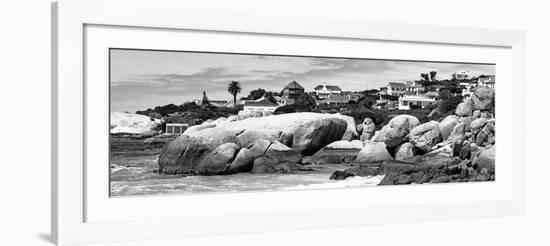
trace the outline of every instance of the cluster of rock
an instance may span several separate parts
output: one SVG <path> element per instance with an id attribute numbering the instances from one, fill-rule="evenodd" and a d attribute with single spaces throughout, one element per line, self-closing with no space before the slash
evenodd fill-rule
<path id="1" fill-rule="evenodd" d="M 375 133 L 372 138 L 368 138 L 370 132 L 366 134 L 360 131 L 364 146 L 358 153 L 354 161 L 357 165 L 343 171 L 336 171 L 330 179 L 342 179 L 352 176 L 379 175 L 386 175 L 380 184 L 400 184 L 434 182 L 452 182 L 490 180 L 494 180 L 495 130 L 495 120 L 492 113 L 494 105 L 494 92 L 487 87 L 478 87 L 471 98 L 458 105 L 454 115 L 449 115 L 440 122 L 432 121 L 421 124 L 416 117 L 409 115 L 400 115 L 393 118 L 380 130 Z M 365 126 L 357 127 L 364 131 Z M 368 125 L 369 120 L 365 120 Z"/>
<path id="2" fill-rule="evenodd" d="M 210 175 L 231 174 L 241 172 L 290 172 L 304 169 L 302 162 L 303 155 L 311 155 L 330 143 L 343 139 L 350 140 L 358 136 L 352 118 L 347 116 L 312 113 L 295 113 L 237 120 L 228 118 L 205 123 L 188 128 L 183 135 L 165 145 L 159 156 L 158 163 L 160 172 L 174 174 L 189 174 Z"/>
<path id="3" fill-rule="evenodd" d="M 130 134 L 144 134 L 152 131 L 158 125 L 162 123 L 162 120 L 158 119 L 152 120 L 150 117 L 138 114 L 127 113 L 121 112 L 110 112 L 110 133 L 113 134 L 125 133 Z"/>
<path id="4" fill-rule="evenodd" d="M 165 145 L 158 159 L 159 171 L 169 174 L 221 175 L 245 172 L 261 173 L 270 172 L 287 173 L 310 169 L 309 164 L 331 164 L 346 163 L 354 166 L 342 171 L 337 171 L 329 178 L 339 180 L 352 176 L 386 175 L 380 184 L 434 183 L 494 180 L 495 139 L 494 92 L 486 87 L 478 87 L 471 98 L 458 105 L 453 115 L 449 115 L 441 121 L 432 121 L 421 123 L 416 117 L 409 115 L 397 115 L 378 131 L 372 119 L 366 118 L 357 126 L 352 117 L 339 114 L 293 113 L 277 115 L 239 115 L 226 118 L 221 118 L 188 128 L 183 135 Z"/>

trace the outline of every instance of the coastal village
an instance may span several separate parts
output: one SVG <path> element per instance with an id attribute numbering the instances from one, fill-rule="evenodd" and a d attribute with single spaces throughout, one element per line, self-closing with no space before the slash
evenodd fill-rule
<path id="1" fill-rule="evenodd" d="M 482 75 L 478 77 L 473 77 L 469 71 L 460 71 L 453 74 L 451 80 L 438 81 L 431 77 L 426 77 L 426 80 L 401 82 L 388 82 L 386 86 L 371 90 L 367 90 L 360 92 L 354 92 L 347 90 L 343 90 L 340 85 L 323 83 L 316 86 L 311 91 L 307 91 L 296 81 L 291 81 L 283 88 L 280 96 L 273 96 L 275 102 L 268 101 L 264 97 L 257 99 L 247 97 L 243 97 L 237 101 L 237 105 L 243 105 L 245 111 L 267 111 L 274 112 L 278 107 L 295 104 L 297 99 L 304 94 L 311 96 L 315 101 L 315 105 L 329 105 L 333 106 L 355 104 L 382 109 L 392 109 L 409 110 L 413 108 L 423 108 L 429 105 L 434 105 L 440 95 L 440 91 L 447 91 L 453 96 L 461 95 L 464 98 L 469 98 L 477 86 L 487 86 L 494 89 L 495 83 L 495 75 Z M 233 101 L 229 100 L 210 100 L 205 97 L 202 99 L 193 101 L 197 104 L 201 104 L 205 100 L 217 107 L 235 107 Z"/>
<path id="2" fill-rule="evenodd" d="M 154 124 L 162 123 L 162 127 L 155 129 L 167 134 L 181 134 L 190 126 L 202 123 L 206 119 L 194 116 L 194 112 L 186 110 L 195 106 L 208 108 L 212 111 L 227 111 L 219 116 L 226 117 L 233 113 L 240 115 L 241 119 L 247 117 L 262 117 L 267 115 L 294 112 L 344 113 L 350 111 L 365 109 L 382 111 L 430 109 L 431 114 L 442 100 L 454 100 L 455 105 L 469 98 L 479 85 L 495 89 L 495 75 L 489 75 L 474 76 L 468 71 L 458 71 L 452 74 L 451 78 L 443 80 L 437 80 L 435 70 L 428 73 L 420 73 L 421 80 L 402 82 L 389 82 L 383 87 L 361 91 L 354 91 L 346 90 L 345 85 L 321 83 L 310 90 L 306 90 L 298 81 L 290 81 L 278 92 L 269 92 L 259 88 L 247 96 L 233 99 L 210 99 L 204 90 L 201 99 L 196 99 L 178 106 L 172 104 L 136 112 L 138 114 L 150 117 Z M 124 133 L 119 129 L 112 129 L 111 133 Z"/>
<path id="3" fill-rule="evenodd" d="M 132 113 L 111 112 L 111 157 L 117 160 L 127 160 L 129 153 L 139 156 L 150 156 L 149 163 L 154 162 L 147 171 L 161 175 L 207 176 L 243 173 L 256 174 L 269 173 L 288 174 L 332 172 L 326 178 L 333 181 L 343 180 L 352 177 L 381 177 L 376 183 L 382 185 L 483 181 L 495 180 L 494 156 L 495 152 L 495 75 L 472 76 L 469 71 L 459 71 L 443 81 L 436 79 L 436 71 L 420 74 L 421 80 L 406 82 L 388 82 L 385 87 L 360 91 L 347 91 L 344 84 L 320 83 L 309 91 L 297 81 L 287 82 L 278 92 L 268 91 L 260 88 L 250 91 L 249 95 L 236 98 L 243 89 L 238 81 L 229 82 L 227 89 L 233 100 L 210 99 L 205 91 L 200 99 L 178 105 L 170 104 Z M 111 170 L 122 170 L 119 163 L 111 163 Z M 116 172 L 111 172 L 113 180 L 121 179 Z"/>

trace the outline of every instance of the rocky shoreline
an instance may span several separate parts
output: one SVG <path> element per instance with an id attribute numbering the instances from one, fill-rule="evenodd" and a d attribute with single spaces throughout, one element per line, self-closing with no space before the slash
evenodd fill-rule
<path id="1" fill-rule="evenodd" d="M 432 120 L 422 124 L 417 117 L 404 114 L 394 117 L 377 132 L 372 119 L 366 117 L 357 126 L 353 117 L 337 114 L 307 113 L 293 113 L 247 118 L 236 116 L 222 118 L 191 127 L 180 136 L 164 145 L 158 159 L 159 172 L 166 174 L 209 175 L 228 175 L 238 173 L 290 173 L 311 170 L 311 165 L 336 164 L 344 164 L 352 166 L 342 171 L 335 171 L 329 179 L 340 180 L 355 176 L 364 177 L 378 175 L 385 175 L 379 185 L 411 184 L 480 181 L 495 181 L 495 140 L 494 91 L 486 87 L 479 87 L 471 97 L 457 106 L 454 114 L 448 115 L 440 121 Z"/>

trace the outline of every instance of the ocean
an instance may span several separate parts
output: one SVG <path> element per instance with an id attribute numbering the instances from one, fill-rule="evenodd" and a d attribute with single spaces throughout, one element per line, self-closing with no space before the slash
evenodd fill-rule
<path id="1" fill-rule="evenodd" d="M 272 191 L 318 189 L 344 188 L 364 186 L 376 186 L 384 176 L 362 177 L 352 177 L 338 181 L 328 179 L 335 170 L 343 170 L 351 165 L 343 164 L 334 164 L 312 165 L 313 171 L 302 171 L 291 174 L 263 174 L 241 173 L 230 175 L 201 176 L 170 175 L 157 173 L 157 155 L 150 155 L 128 156 L 112 156 L 110 168 L 111 172 L 110 191 L 111 196 L 155 195 L 172 194 L 223 193 L 261 191 Z"/>

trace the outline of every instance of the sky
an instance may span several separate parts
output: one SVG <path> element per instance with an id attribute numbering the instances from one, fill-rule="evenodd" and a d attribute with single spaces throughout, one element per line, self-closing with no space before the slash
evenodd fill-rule
<path id="1" fill-rule="evenodd" d="M 419 80 L 422 72 L 437 71 L 437 79 L 449 79 L 454 72 L 465 70 L 470 71 L 473 76 L 494 74 L 496 65 L 412 61 L 356 59 L 282 56 L 247 54 L 232 54 L 165 51 L 110 49 L 110 78 L 111 112 L 133 112 L 171 103 L 178 105 L 188 101 L 202 98 L 202 92 L 206 91 L 209 100 L 233 100 L 232 95 L 227 92 L 227 84 L 234 79 L 241 83 L 242 91 L 236 98 L 247 96 L 251 90 L 262 88 L 266 90 L 279 92 L 290 82 L 295 80 L 308 91 L 312 91 L 315 86 L 320 84 L 337 85 L 344 91 L 361 91 L 367 89 L 377 89 L 391 82 L 402 82 Z"/>

